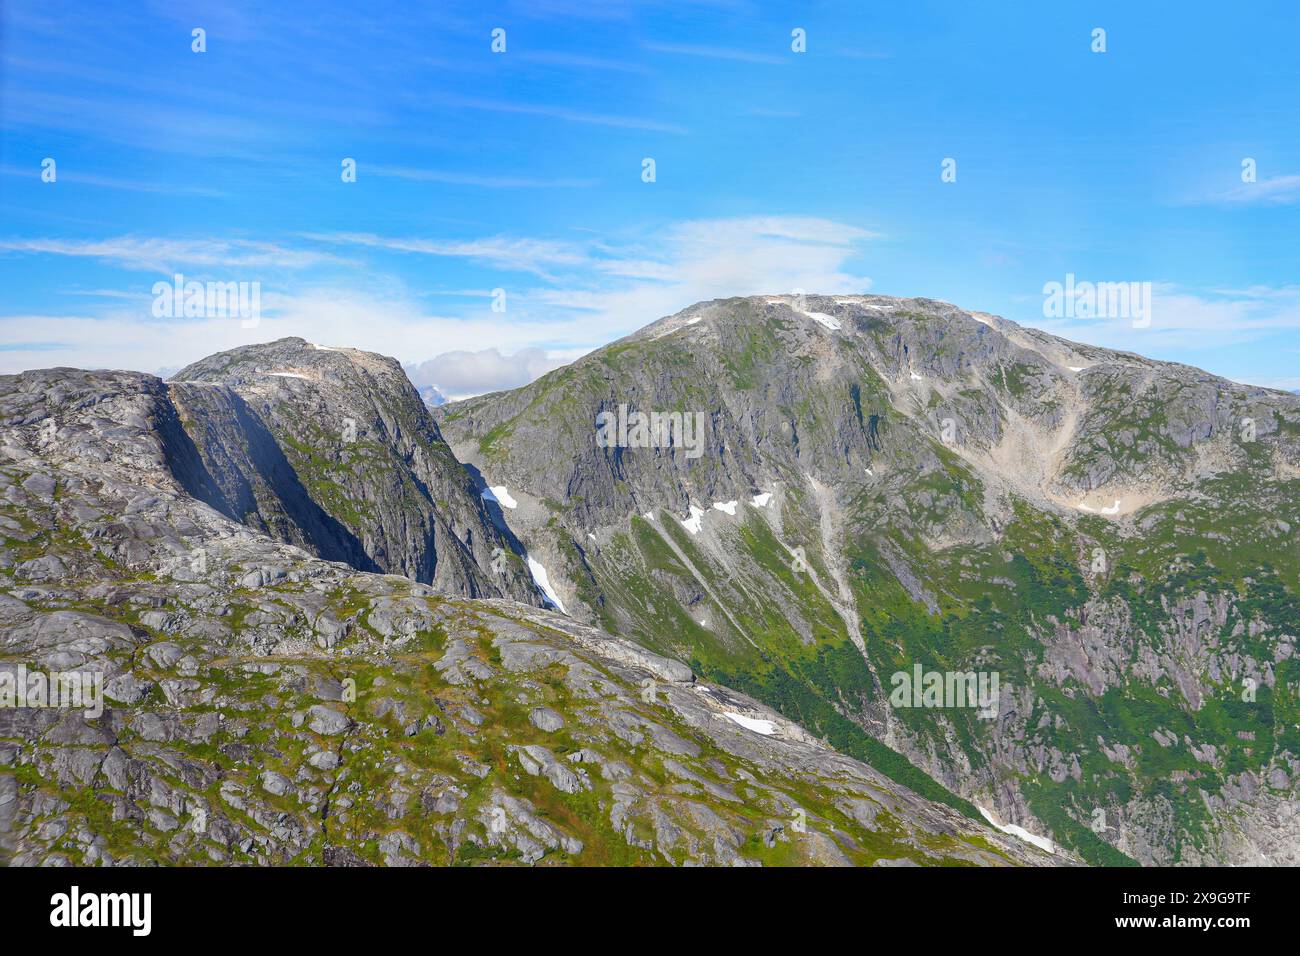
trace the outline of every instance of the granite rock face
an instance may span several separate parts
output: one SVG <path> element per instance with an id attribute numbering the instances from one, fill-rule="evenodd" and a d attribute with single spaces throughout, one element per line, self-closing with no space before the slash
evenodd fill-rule
<path id="1" fill-rule="evenodd" d="M 213 355 L 178 372 L 167 389 L 206 468 L 221 491 L 224 512 L 274 537 L 303 546 L 325 559 L 342 561 L 356 568 L 397 574 L 467 597 L 509 597 L 537 604 L 541 600 L 520 555 L 494 524 L 472 478 L 449 451 L 425 405 L 396 360 L 352 349 L 327 349 L 293 338 Z"/>

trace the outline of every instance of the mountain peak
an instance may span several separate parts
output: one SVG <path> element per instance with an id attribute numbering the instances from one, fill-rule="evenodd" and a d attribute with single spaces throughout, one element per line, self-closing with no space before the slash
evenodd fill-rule
<path id="1" fill-rule="evenodd" d="M 1275 771 L 1273 746 L 1256 746 L 1257 728 L 1295 716 L 1272 716 L 1253 694 L 1295 650 L 1300 398 L 1283 392 L 1238 385 L 1198 369 L 1091 346 L 933 299 L 810 294 L 737 297 L 700 302 L 518 389 L 451 404 L 436 413 L 453 450 L 518 502 L 511 525 L 530 553 L 541 556 L 568 613 L 692 662 L 698 673 L 748 688 L 831 733 L 836 746 L 861 755 L 891 746 L 946 786 L 1032 837 L 1047 834 L 1103 863 L 1123 861 L 1115 847 L 1143 862 L 1254 861 L 1296 841 L 1294 824 L 1275 824 L 1296 796 L 1293 770 Z M 896 704 L 890 685 L 922 683 L 922 673 L 1000 675 L 1002 709 L 992 715 L 936 704 L 933 712 Z M 911 787 L 932 786 L 881 754 Z"/>

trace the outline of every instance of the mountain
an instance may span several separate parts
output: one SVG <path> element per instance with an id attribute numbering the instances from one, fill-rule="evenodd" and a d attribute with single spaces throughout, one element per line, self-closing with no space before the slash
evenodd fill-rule
<path id="1" fill-rule="evenodd" d="M 342 561 L 358 569 L 393 573 L 436 586 L 441 592 L 472 597 L 510 597 L 538 604 L 543 602 L 520 555 L 495 524 L 471 477 L 449 451 L 425 405 L 396 360 L 353 349 L 332 349 L 291 338 L 217 354 L 180 370 L 168 383 L 167 393 L 206 470 L 221 491 L 215 505 L 228 516 L 330 560 Z"/>
<path id="2" fill-rule="evenodd" d="M 171 384 L 139 373 L 56 369 L 0 377 L 0 854 L 0 863 L 62 865 L 213 864 L 929 864 L 1036 865 L 1073 862 L 910 791 L 761 704 L 632 642 L 521 601 L 482 596 L 498 586 L 473 560 L 492 538 L 467 471 L 462 477 L 410 385 L 388 359 L 285 340 L 212 357 L 185 370 Z M 37 708 L 43 680 L 68 693 L 101 681 L 105 693 Z M 20 678 L 27 706 L 13 706 Z"/>
<path id="3" fill-rule="evenodd" d="M 419 388 L 419 395 L 426 406 L 431 409 L 441 406 L 447 402 L 446 398 L 435 385 L 425 385 Z"/>
<path id="4" fill-rule="evenodd" d="M 927 299 L 814 295 L 737 298 L 700 303 L 519 388 L 442 406 L 434 414 L 454 452 L 510 497 L 509 527 L 549 571 L 550 586 L 572 617 L 689 664 L 697 674 L 743 690 L 914 790 L 972 814 L 976 806 L 1102 864 L 1300 863 L 1300 706 L 1295 642 L 1300 630 L 1300 399 L 1287 393 L 1235 384 L 1197 369 L 1075 343 L 995 317 Z M 903 706 L 895 691 L 928 674 L 998 676 L 994 706 Z M 637 420 L 654 413 L 687 426 L 670 445 Z"/>

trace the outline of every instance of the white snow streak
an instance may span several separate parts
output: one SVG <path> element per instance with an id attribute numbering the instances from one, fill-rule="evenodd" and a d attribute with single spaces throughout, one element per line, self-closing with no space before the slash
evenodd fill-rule
<path id="1" fill-rule="evenodd" d="M 510 495 L 506 486 L 496 486 L 484 490 L 481 494 L 482 498 L 490 502 L 498 503 L 504 507 L 514 509 L 517 507 L 518 502 Z"/>
<path id="2" fill-rule="evenodd" d="M 540 587 L 547 598 L 563 613 L 567 614 L 566 610 L 551 586 L 548 573 L 544 566 L 529 555 L 527 561 L 530 571 L 536 584 Z"/>
<path id="3" fill-rule="evenodd" d="M 706 511 L 692 504 L 690 507 L 690 513 L 689 517 L 681 522 L 686 529 L 693 535 L 698 534 L 702 527 L 702 519 Z"/>
<path id="4" fill-rule="evenodd" d="M 753 718 L 734 712 L 724 712 L 723 715 L 739 725 L 754 732 L 764 735 L 775 735 L 777 728 L 771 720 Z"/>
<path id="5" fill-rule="evenodd" d="M 1055 854 L 1057 846 L 1050 839 L 1033 834 L 1018 825 L 1003 825 L 987 810 L 981 806 L 976 805 L 984 817 L 993 827 L 1030 843 L 1050 853 Z"/>

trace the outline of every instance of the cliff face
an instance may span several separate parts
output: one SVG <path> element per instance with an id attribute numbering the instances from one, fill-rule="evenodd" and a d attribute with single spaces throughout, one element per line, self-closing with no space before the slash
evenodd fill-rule
<path id="1" fill-rule="evenodd" d="M 226 513 L 278 539 L 303 546 L 326 560 L 342 561 L 361 570 L 380 570 L 434 585 L 440 592 L 471 597 L 509 597 L 538 604 L 542 601 L 520 557 L 492 520 L 471 476 L 448 449 L 422 400 L 395 360 L 352 349 L 325 349 L 296 338 L 219 353 L 185 368 L 169 383 L 168 391 L 210 474 L 222 490 Z"/>

